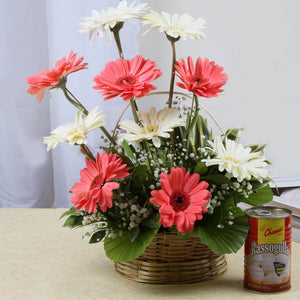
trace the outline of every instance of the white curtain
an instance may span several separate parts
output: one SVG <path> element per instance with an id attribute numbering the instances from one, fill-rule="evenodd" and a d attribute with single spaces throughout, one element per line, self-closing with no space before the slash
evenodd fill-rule
<path id="1" fill-rule="evenodd" d="M 25 78 L 52 66 L 59 59 L 68 54 L 72 50 L 85 58 L 88 63 L 88 69 L 69 75 L 67 86 L 84 104 L 89 110 L 97 106 L 106 114 L 107 129 L 112 129 L 115 122 L 126 103 L 119 99 L 113 99 L 105 103 L 96 90 L 92 89 L 94 76 L 100 72 L 108 61 L 118 59 L 118 54 L 114 44 L 103 38 L 97 38 L 89 45 L 87 35 L 78 33 L 78 24 L 81 17 L 90 16 L 93 9 L 100 10 L 109 6 L 117 6 L 119 0 L 91 0 L 87 1 L 71 0 L 0 0 L 0 22 L 1 50 L 0 54 L 1 70 L 1 138 L 2 136 L 0 171 L 1 180 L 0 201 L 0 207 L 69 207 L 69 190 L 75 182 L 79 181 L 79 170 L 84 167 L 84 159 L 77 147 L 73 147 L 68 144 L 60 144 L 53 150 L 46 152 L 46 146 L 42 142 L 43 137 L 49 135 L 51 130 L 60 125 L 74 121 L 76 110 L 64 97 L 61 91 L 55 89 L 45 96 L 40 104 L 34 97 L 26 93 L 28 87 Z M 139 24 L 125 24 L 125 30 L 120 33 L 126 58 L 131 58 L 138 53 L 138 45 L 136 39 Z M 95 153 L 100 143 L 101 130 L 91 133 L 88 137 L 88 142 Z"/>

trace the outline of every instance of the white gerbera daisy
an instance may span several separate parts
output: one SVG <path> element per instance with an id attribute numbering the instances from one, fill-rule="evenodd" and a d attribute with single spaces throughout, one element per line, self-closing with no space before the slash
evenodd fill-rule
<path id="1" fill-rule="evenodd" d="M 226 138 L 224 139 L 225 143 L 224 146 L 223 139 L 218 135 L 214 140 L 214 141 L 212 150 L 215 156 L 212 158 L 203 160 L 207 166 L 217 165 L 220 172 L 225 170 L 238 180 L 240 182 L 244 179 L 250 180 L 252 177 L 256 179 L 260 182 L 262 182 L 264 178 L 267 178 L 267 172 L 265 168 L 267 164 L 264 157 L 263 157 L 257 152 L 251 152 L 251 149 Z"/>
<path id="2" fill-rule="evenodd" d="M 66 142 L 70 143 L 71 145 L 78 144 L 87 144 L 87 133 L 97 128 L 101 127 L 105 125 L 105 120 L 104 122 L 105 117 L 102 113 L 98 111 L 98 107 L 95 107 L 86 117 L 81 110 L 78 114 L 77 112 L 75 121 L 58 127 L 52 131 L 50 136 L 44 138 L 44 143 L 48 145 L 47 150 L 48 152 L 51 148 L 55 148 L 59 143 Z"/>
<path id="3" fill-rule="evenodd" d="M 170 137 L 169 132 L 173 131 L 173 128 L 184 125 L 183 120 L 179 116 L 179 111 L 175 108 L 165 108 L 157 112 L 153 106 L 148 113 L 142 111 L 138 113 L 140 125 L 130 120 L 125 120 L 120 123 L 120 128 L 127 131 L 124 133 L 119 133 L 119 140 L 121 141 L 126 140 L 130 144 L 142 140 L 152 140 L 155 147 L 159 148 L 161 144 L 160 137 L 166 138 Z"/>
<path id="4" fill-rule="evenodd" d="M 148 11 L 147 4 L 140 4 L 135 6 L 135 1 L 128 6 L 127 1 L 121 1 L 117 7 L 110 7 L 106 9 L 102 9 L 101 12 L 94 10 L 92 12 L 92 16 L 82 18 L 83 22 L 79 23 L 80 28 L 79 31 L 80 33 L 84 33 L 88 32 L 89 36 L 89 40 L 91 41 L 96 33 L 102 37 L 105 32 L 109 38 L 111 38 L 111 30 L 119 23 L 127 21 L 132 22 L 134 18 L 139 18 Z"/>
<path id="5" fill-rule="evenodd" d="M 205 20 L 201 18 L 194 20 L 190 15 L 186 14 L 181 15 L 175 14 L 171 15 L 165 12 L 160 13 L 152 11 L 142 17 L 142 23 L 146 25 L 150 25 L 152 27 L 144 33 L 146 33 L 152 30 L 157 29 L 161 32 L 165 32 L 169 36 L 175 39 L 179 39 L 180 38 L 185 39 L 189 38 L 196 39 L 204 38 L 206 37 L 202 30 L 206 28 L 205 25 Z"/>

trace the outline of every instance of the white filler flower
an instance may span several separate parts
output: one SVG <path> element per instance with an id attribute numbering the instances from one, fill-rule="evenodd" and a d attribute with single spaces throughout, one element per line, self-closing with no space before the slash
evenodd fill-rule
<path id="1" fill-rule="evenodd" d="M 205 20 L 201 18 L 195 19 L 191 16 L 187 14 L 179 15 L 176 13 L 172 15 L 165 12 L 159 13 L 154 11 L 150 11 L 150 12 L 142 17 L 142 23 L 145 25 L 149 25 L 152 27 L 144 33 L 146 33 L 152 30 L 157 29 L 161 32 L 165 32 L 169 36 L 176 39 L 180 38 L 185 39 L 189 38 L 196 39 L 200 39 L 206 37 L 202 30 L 206 28 L 205 25 Z"/>
<path id="2" fill-rule="evenodd" d="M 260 182 L 262 182 L 263 178 L 267 178 L 267 172 L 265 168 L 267 164 L 264 157 L 263 157 L 257 152 L 251 152 L 251 149 L 226 138 L 224 140 L 218 135 L 214 140 L 212 151 L 213 151 L 216 156 L 210 159 L 204 159 L 203 162 L 205 162 L 207 166 L 218 165 L 219 171 L 221 172 L 225 170 L 233 175 L 240 183 L 244 179 L 250 180 L 252 176 Z M 224 146 L 223 140 L 226 144 Z"/>
<path id="3" fill-rule="evenodd" d="M 141 111 L 139 113 L 139 118 L 140 125 L 133 121 L 129 120 L 125 120 L 120 123 L 120 128 L 127 131 L 119 134 L 119 140 L 121 141 L 126 140 L 130 144 L 142 140 L 152 140 L 155 147 L 159 148 L 161 144 L 160 137 L 166 138 L 170 137 L 168 132 L 172 132 L 175 127 L 184 125 L 183 119 L 179 117 L 179 111 L 175 108 L 165 108 L 157 112 L 153 106 L 148 113 Z"/>
<path id="4" fill-rule="evenodd" d="M 105 117 L 102 113 L 98 111 L 98 107 L 95 107 L 86 117 L 82 111 L 77 112 L 75 121 L 58 127 L 52 131 L 50 136 L 44 138 L 44 143 L 48 145 L 47 150 L 48 152 L 51 148 L 55 148 L 59 143 L 66 142 L 70 143 L 71 145 L 78 144 L 87 144 L 87 133 L 97 128 L 101 127 L 105 125 L 105 120 L 104 122 Z"/>
<path id="5" fill-rule="evenodd" d="M 111 36 L 111 31 L 118 23 L 128 21 L 132 23 L 134 18 L 139 18 L 148 11 L 147 4 L 140 4 L 135 6 L 135 1 L 128 6 L 127 1 L 121 1 L 117 7 L 110 7 L 106 9 L 102 9 L 100 13 L 96 10 L 92 10 L 92 16 L 82 18 L 83 22 L 79 23 L 80 28 L 79 31 L 81 33 L 89 33 L 89 40 L 91 41 L 96 33 L 102 37 L 105 32 L 110 40 Z"/>

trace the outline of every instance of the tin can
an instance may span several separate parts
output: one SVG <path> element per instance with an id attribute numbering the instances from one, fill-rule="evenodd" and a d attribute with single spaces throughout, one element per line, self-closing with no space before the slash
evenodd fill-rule
<path id="1" fill-rule="evenodd" d="M 244 276 L 244 287 L 253 291 L 268 293 L 273 293 L 285 291 L 291 288 L 291 248 L 292 218 L 292 212 L 287 209 L 268 206 L 258 206 L 246 210 L 250 227 L 245 243 Z"/>

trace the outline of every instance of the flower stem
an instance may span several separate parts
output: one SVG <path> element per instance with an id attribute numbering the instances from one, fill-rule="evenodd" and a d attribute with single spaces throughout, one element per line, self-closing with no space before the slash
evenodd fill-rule
<path id="1" fill-rule="evenodd" d="M 195 102 L 195 110 L 191 125 L 190 126 L 190 130 L 192 130 L 195 125 L 198 115 L 200 109 L 199 107 L 199 103 L 198 98 L 195 94 L 194 96 Z"/>
<path id="2" fill-rule="evenodd" d="M 84 106 L 77 100 L 77 101 L 71 98 L 68 92 L 68 89 L 64 86 L 61 87 L 61 88 L 67 100 L 79 110 L 83 112 L 86 116 L 88 113 L 88 112 Z"/>
<path id="3" fill-rule="evenodd" d="M 61 88 L 67 100 L 79 110 L 83 112 L 87 116 L 89 112 L 88 111 L 80 102 L 66 87 L 67 86 L 62 86 Z M 114 139 L 109 133 L 106 129 L 105 127 L 101 126 L 100 128 L 102 131 L 106 136 L 110 142 L 114 145 L 116 145 L 116 143 Z M 71 95 L 73 98 L 73 99 L 69 96 Z"/>
<path id="4" fill-rule="evenodd" d="M 171 77 L 169 90 L 169 94 L 168 105 L 170 109 L 172 107 L 172 103 L 174 90 L 175 77 L 175 73 L 176 55 L 175 40 L 170 40 L 172 48 L 172 66 Z"/>
<path id="5" fill-rule="evenodd" d="M 90 150 L 87 145 L 83 144 L 81 144 L 80 147 L 83 153 L 90 159 L 95 161 L 95 158 Z"/>
<path id="6" fill-rule="evenodd" d="M 133 96 L 130 100 L 130 103 L 131 107 L 135 122 L 138 123 L 139 119 L 137 113 L 138 110 L 136 104 L 134 100 L 134 98 Z"/>
<path id="7" fill-rule="evenodd" d="M 70 90 L 66 87 L 65 88 L 66 90 L 69 95 L 83 108 L 84 112 L 88 112 L 86 113 L 84 114 L 86 114 L 89 112 L 87 110 L 82 103 L 78 100 L 79 99 L 75 97 L 74 94 L 72 94 Z"/>
<path id="8" fill-rule="evenodd" d="M 101 126 L 100 128 L 102 131 L 106 136 L 110 142 L 111 143 L 114 145 L 116 145 L 116 143 L 114 139 L 109 133 L 105 127 Z"/>
<path id="9" fill-rule="evenodd" d="M 190 117 L 188 126 L 187 135 L 187 144 L 189 144 L 189 138 L 190 134 L 194 127 L 196 123 L 199 111 L 199 109 L 200 111 L 198 98 L 194 93 L 193 98 L 192 106 L 193 108 L 194 102 L 195 104 L 195 109 L 194 114 L 192 114 L 192 107 L 191 110 Z"/>
<path id="10" fill-rule="evenodd" d="M 121 42 L 120 37 L 120 33 L 119 35 L 120 30 L 123 26 L 124 22 L 120 22 L 116 24 L 114 28 L 111 28 L 112 33 L 113 31 L 114 38 L 116 43 L 120 58 L 124 58 Z"/>

